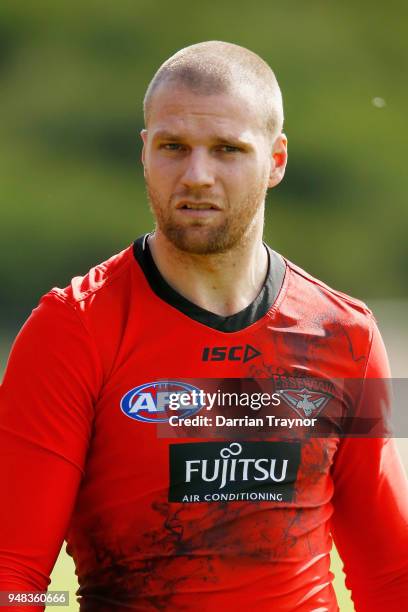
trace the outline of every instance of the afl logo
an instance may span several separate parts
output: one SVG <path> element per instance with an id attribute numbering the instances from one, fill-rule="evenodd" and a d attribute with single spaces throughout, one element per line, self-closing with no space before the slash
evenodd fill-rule
<path id="1" fill-rule="evenodd" d="M 200 411 L 203 405 L 199 400 L 200 389 L 192 385 L 178 381 L 155 381 L 138 386 L 128 391 L 122 398 L 120 404 L 121 410 L 126 416 L 139 421 L 153 423 L 163 423 L 168 422 L 170 417 L 176 414 L 180 420 L 191 416 Z M 182 394 L 184 398 L 181 406 L 176 398 Z M 185 402 L 189 395 L 192 401 Z M 174 408 L 175 404 L 181 407 Z"/>

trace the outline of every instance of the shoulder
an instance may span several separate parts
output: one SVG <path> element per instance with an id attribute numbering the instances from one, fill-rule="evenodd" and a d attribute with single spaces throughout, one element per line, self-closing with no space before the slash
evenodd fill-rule
<path id="1" fill-rule="evenodd" d="M 349 314 L 353 313 L 359 318 L 372 318 L 373 314 L 369 307 L 361 300 L 333 288 L 319 279 L 313 276 L 297 265 L 287 259 L 285 259 L 289 271 L 292 276 L 295 289 L 302 291 L 308 296 L 318 298 L 316 306 L 330 305 L 337 309 L 339 313 L 343 311 Z"/>
<path id="2" fill-rule="evenodd" d="M 52 295 L 56 297 L 61 301 L 66 303 L 79 310 L 84 310 L 98 298 L 113 292 L 119 297 L 120 291 L 119 289 L 120 285 L 125 286 L 132 271 L 132 266 L 134 262 L 132 246 L 128 246 L 127 248 L 91 268 L 85 275 L 73 277 L 69 285 L 63 288 L 57 287 L 52 288 L 48 295 Z"/>
<path id="3" fill-rule="evenodd" d="M 40 321 L 50 337 L 55 336 L 62 352 L 67 353 L 66 347 L 76 342 L 75 346 L 86 346 L 94 362 L 100 362 L 104 373 L 110 371 L 114 357 L 118 350 L 129 315 L 134 310 L 136 286 L 139 292 L 141 271 L 135 263 L 132 245 L 93 267 L 84 276 L 75 276 L 67 287 L 54 287 L 41 298 L 39 305 L 33 312 L 30 319 L 37 320 L 37 331 Z M 72 349 L 71 354 L 76 353 Z"/>
<path id="4" fill-rule="evenodd" d="M 335 289 L 310 274 L 289 260 L 285 259 L 287 267 L 287 289 L 285 299 L 282 305 L 284 311 L 298 313 L 304 321 L 309 322 L 311 328 L 321 327 L 331 331 L 335 334 L 339 331 L 355 341 L 359 341 L 370 344 L 376 327 L 376 320 L 370 308 L 362 301 Z"/>
<path id="5" fill-rule="evenodd" d="M 133 276 L 138 270 L 133 255 L 132 244 L 125 249 L 106 260 L 94 266 L 84 276 L 75 276 L 65 288 L 54 287 L 41 298 L 38 310 L 42 311 L 44 316 L 53 314 L 58 316 L 58 312 L 69 311 L 74 319 L 86 327 L 88 331 L 100 329 L 103 333 L 118 326 L 134 297 L 134 288 Z"/>

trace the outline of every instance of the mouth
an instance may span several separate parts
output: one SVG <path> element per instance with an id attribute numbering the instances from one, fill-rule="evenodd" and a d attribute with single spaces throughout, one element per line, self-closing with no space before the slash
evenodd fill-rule
<path id="1" fill-rule="evenodd" d="M 179 210 L 203 211 L 212 211 L 210 210 L 218 211 L 221 209 L 217 204 L 210 202 L 198 202 L 182 201 L 175 207 Z"/>

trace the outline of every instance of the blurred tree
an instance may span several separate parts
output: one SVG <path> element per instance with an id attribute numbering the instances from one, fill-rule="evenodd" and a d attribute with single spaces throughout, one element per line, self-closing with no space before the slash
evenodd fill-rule
<path id="1" fill-rule="evenodd" d="M 0 5 L 0 89 L 1 93 L 0 162 L 1 249 L 0 288 L 2 321 L 18 324 L 52 285 L 65 285 L 73 275 L 86 272 L 89 267 L 123 247 L 152 225 L 145 195 L 141 169 L 139 132 L 143 124 L 142 99 L 148 82 L 162 61 L 182 46 L 205 39 L 223 39 L 245 45 L 262 55 L 275 69 L 284 95 L 290 161 L 285 182 L 268 196 L 266 236 L 270 244 L 304 268 L 339 289 L 363 298 L 407 295 L 408 250 L 405 227 L 408 220 L 408 208 L 405 203 L 406 95 L 406 34 L 404 24 L 408 9 L 402 0 L 384 4 L 317 1 L 312 3 L 224 2 L 199 6 L 184 0 L 172 2 L 121 1 L 56 3 L 49 0 L 17 0 Z"/>

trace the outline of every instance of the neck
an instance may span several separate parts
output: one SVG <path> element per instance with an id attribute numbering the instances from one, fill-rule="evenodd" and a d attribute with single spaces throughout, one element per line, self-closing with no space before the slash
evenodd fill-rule
<path id="1" fill-rule="evenodd" d="M 256 235 L 246 237 L 246 240 L 225 253 L 206 255 L 197 255 L 181 251 L 170 242 L 158 228 L 149 240 L 149 245 L 154 262 L 162 275 L 171 287 L 190 301 L 209 311 L 222 316 L 232 315 L 246 308 L 258 295 L 265 281 L 268 267 L 268 256 L 265 247 L 262 242 L 262 228 L 256 228 Z"/>

